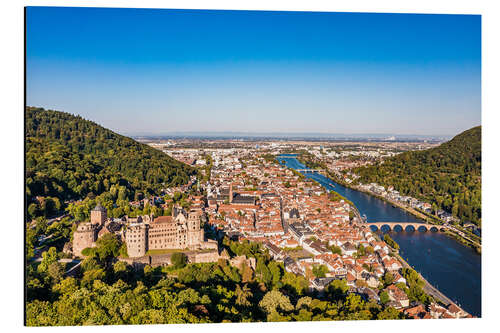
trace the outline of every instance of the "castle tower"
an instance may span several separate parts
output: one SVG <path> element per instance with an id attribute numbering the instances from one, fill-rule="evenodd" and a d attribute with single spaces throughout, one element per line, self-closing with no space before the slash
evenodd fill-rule
<path id="1" fill-rule="evenodd" d="M 127 247 L 127 253 L 129 257 L 141 257 L 145 255 L 148 249 L 148 224 L 134 224 L 127 227 L 125 235 L 125 239 Z"/>
<path id="2" fill-rule="evenodd" d="M 107 220 L 107 212 L 106 208 L 105 208 L 99 204 L 91 211 L 91 224 L 94 224 L 102 226 L 104 225 L 106 220 Z"/>
<path id="3" fill-rule="evenodd" d="M 82 255 L 82 250 L 86 248 L 90 248 L 95 246 L 95 242 L 97 239 L 97 227 L 91 223 L 87 222 L 83 222 L 85 223 L 80 223 L 74 233 L 73 238 L 73 255 L 81 257 Z"/>
<path id="4" fill-rule="evenodd" d="M 200 230 L 200 215 L 196 212 L 190 212 L 188 216 L 187 224 L 188 228 L 188 231 L 195 231 Z"/>
<path id="5" fill-rule="evenodd" d="M 189 212 L 189 215 L 187 221 L 187 236 L 188 247 L 194 248 L 199 247 L 203 239 L 204 232 L 201 228 L 201 224 L 200 213 L 196 211 Z"/>

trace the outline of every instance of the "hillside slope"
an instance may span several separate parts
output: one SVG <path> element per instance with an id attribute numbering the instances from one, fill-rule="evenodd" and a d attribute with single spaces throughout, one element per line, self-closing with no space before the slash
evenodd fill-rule
<path id="1" fill-rule="evenodd" d="M 95 195 L 111 190 L 121 188 L 121 199 L 133 199 L 136 193 L 157 193 L 161 188 L 187 183 L 190 175 L 195 173 L 194 169 L 179 162 L 153 148 L 117 134 L 95 123 L 67 113 L 28 107 L 26 111 L 26 192 L 28 205 L 37 202 L 39 206 L 33 205 L 29 208 L 29 216 L 47 215 L 62 208 L 64 200 L 84 198 L 91 193 Z"/>
<path id="2" fill-rule="evenodd" d="M 368 183 L 375 182 L 386 187 L 391 185 L 402 194 L 409 195 L 433 204 L 434 209 L 441 208 L 466 221 L 471 221 L 479 225 L 481 218 L 481 125 L 470 129 L 456 136 L 451 140 L 429 150 L 405 152 L 375 165 L 353 170 L 360 176 L 358 180 L 362 183 Z"/>

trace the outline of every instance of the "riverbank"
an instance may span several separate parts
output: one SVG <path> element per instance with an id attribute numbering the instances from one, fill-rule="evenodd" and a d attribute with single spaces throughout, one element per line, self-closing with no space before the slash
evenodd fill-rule
<path id="1" fill-rule="evenodd" d="M 411 265 L 434 286 L 438 287 L 441 293 L 456 304 L 463 304 L 464 309 L 473 316 L 481 317 L 481 256 L 472 249 L 449 235 L 442 232 L 420 232 L 402 231 L 391 233 L 392 238 L 400 245 L 400 256 L 406 258 Z M 405 209 L 401 208 L 371 194 L 356 190 L 350 185 L 335 179 L 334 174 L 329 177 L 315 173 L 307 173 L 307 178 L 320 182 L 326 189 L 336 192 L 352 201 L 359 212 L 371 222 L 385 221 L 390 222 L 409 222 L 422 223 L 423 221 Z M 297 160 L 295 156 L 285 156 L 286 166 L 292 169 L 307 169 L 304 165 Z M 431 291 L 430 287 L 425 289 Z"/>
<path id="2" fill-rule="evenodd" d="M 416 270 L 406 262 L 396 250 L 389 246 L 391 254 L 394 257 L 400 262 L 403 267 L 415 270 L 419 277 L 424 283 L 423 289 L 425 293 L 433 298 L 437 301 L 446 306 L 452 303 L 456 305 L 454 302 L 431 284 L 423 277 L 421 273 Z M 411 212 L 401 205 L 389 201 L 384 198 L 351 186 L 346 186 L 347 184 L 343 186 L 359 192 L 365 193 L 375 197 L 382 201 L 387 202 L 401 209 L 410 213 L 416 217 L 428 221 L 423 214 L 413 210 Z M 364 224 L 360 214 L 359 210 L 353 202 L 345 198 L 349 203 L 353 208 L 354 215 L 359 221 L 358 225 L 363 226 Z M 382 239 L 378 233 L 372 233 L 377 241 L 388 243 Z M 330 177 L 323 175 L 327 180 L 338 184 L 338 182 Z M 310 179 L 323 186 L 324 186 L 318 179 Z M 344 198 L 340 193 L 336 193 L 340 198 Z M 299 161 L 300 163 L 304 164 L 303 162 Z"/>
<path id="3" fill-rule="evenodd" d="M 325 170 L 328 176 L 324 176 L 332 181 L 339 183 L 343 186 L 350 189 L 367 194 L 394 206 L 401 209 L 415 217 L 424 221 L 430 224 L 439 225 L 446 225 L 444 222 L 435 217 L 428 216 L 428 215 L 413 208 L 402 204 L 379 195 L 370 191 L 365 190 L 361 188 L 336 179 L 332 179 L 331 174 L 329 170 Z M 481 254 L 481 243 L 478 242 L 466 236 L 464 232 L 458 230 L 454 227 L 450 225 L 445 233 L 460 243 L 473 249 L 479 254 Z M 438 220 L 441 223 L 437 223 Z"/>
<path id="4" fill-rule="evenodd" d="M 397 207 L 418 218 L 421 219 L 430 224 L 438 225 L 445 225 L 444 221 L 440 221 L 443 223 L 438 223 L 432 218 L 412 208 L 391 200 L 384 197 L 371 192 L 372 191 L 367 191 L 355 186 L 346 186 L 354 190 L 362 192 L 377 198 Z M 464 245 L 474 249 L 479 255 L 481 252 L 481 244 L 465 236 L 465 234 L 457 230 L 453 226 L 448 226 L 445 233 L 459 242 Z"/>
<path id="5" fill-rule="evenodd" d="M 431 284 L 428 280 L 423 277 L 421 273 L 407 262 L 399 253 L 399 251 L 389 246 L 392 255 L 401 263 L 404 268 L 408 268 L 413 270 L 417 273 L 419 277 L 424 283 L 423 290 L 426 294 L 430 296 L 437 302 L 447 307 L 451 304 L 453 304 L 459 308 L 467 314 L 469 313 L 459 306 L 448 297 L 442 292 Z M 380 236 L 378 233 L 374 233 L 374 237 L 379 241 L 385 242 L 387 244 Z"/>
<path id="6" fill-rule="evenodd" d="M 329 170 L 325 163 L 318 161 L 314 156 L 303 154 L 298 154 L 296 157 L 297 160 L 308 168 L 314 169 L 321 168 L 324 172 L 327 179 L 342 185 L 347 188 L 367 194 L 401 209 L 415 217 L 424 221 L 430 224 L 441 225 L 448 225 L 448 231 L 447 234 L 455 239 L 462 244 L 474 249 L 479 255 L 481 252 L 481 240 L 479 236 L 476 240 L 471 237 L 467 236 L 466 232 L 454 226 L 445 224 L 445 222 L 436 217 L 414 208 L 402 204 L 372 192 L 346 182 L 344 180 L 337 177 Z"/>
<path id="7" fill-rule="evenodd" d="M 314 169 L 317 167 L 323 168 L 326 174 L 325 177 L 329 180 L 337 183 L 347 188 L 361 192 L 370 195 L 390 204 L 395 206 L 405 211 L 414 216 L 427 222 L 429 219 L 423 214 L 416 211 L 415 210 L 395 202 L 393 202 L 383 197 L 369 191 L 366 191 L 350 184 L 341 179 L 339 179 L 336 177 L 332 177 L 332 174 L 329 169 L 325 165 L 317 162 L 315 163 L 305 159 L 299 155 L 296 158 L 297 160 L 308 168 Z"/>
<path id="8" fill-rule="evenodd" d="M 461 309 L 468 314 L 467 312 L 460 307 L 440 291 L 436 288 L 430 283 L 416 270 L 403 259 L 399 254 L 400 253 L 394 253 L 394 254 L 402 264 L 404 268 L 410 268 L 416 271 L 419 277 L 425 284 L 423 288 L 424 292 L 429 295 L 442 304 L 446 306 L 453 304 Z"/>
<path id="9" fill-rule="evenodd" d="M 451 232 L 448 228 L 445 232 L 445 234 L 446 234 L 454 239 L 458 242 L 475 250 L 477 254 L 481 254 L 482 248 L 480 244 L 478 245 L 477 245 L 471 241 L 470 241 L 466 238 L 460 235 L 456 232 Z"/>
<path id="10" fill-rule="evenodd" d="M 429 223 L 434 224 L 433 221 L 423 214 L 410 207 L 405 206 L 399 203 L 386 198 L 369 191 L 364 190 L 356 186 L 348 185 L 343 185 L 357 191 L 362 192 L 377 198 L 390 204 L 399 208 L 416 217 Z"/>
<path id="11" fill-rule="evenodd" d="M 382 239 L 378 233 L 373 233 L 377 241 L 385 242 L 389 247 L 392 256 L 393 256 L 402 264 L 403 268 L 407 268 L 411 269 L 417 273 L 419 278 L 424 282 L 423 290 L 427 295 L 432 297 L 436 302 L 446 307 L 447 307 L 451 304 L 453 304 L 459 308 L 467 314 L 469 313 L 459 306 L 448 297 L 442 292 L 431 284 L 428 280 L 423 277 L 421 273 L 409 264 L 399 253 L 399 251 L 390 246 Z"/>

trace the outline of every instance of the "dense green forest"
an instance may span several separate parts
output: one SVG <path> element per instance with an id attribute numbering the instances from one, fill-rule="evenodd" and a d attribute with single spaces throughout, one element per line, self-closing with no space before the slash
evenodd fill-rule
<path id="1" fill-rule="evenodd" d="M 175 160 L 158 150 L 115 133 L 81 117 L 62 112 L 47 110 L 41 108 L 27 107 L 26 114 L 26 188 L 28 217 L 49 216 L 66 207 L 64 201 L 81 199 L 111 192 L 122 200 L 137 198 L 138 194 L 158 194 L 162 188 L 188 183 L 190 175 L 197 173 L 195 169 Z"/>
<path id="2" fill-rule="evenodd" d="M 444 209 L 464 221 L 470 221 L 479 225 L 481 221 L 481 125 L 468 130 L 456 136 L 451 140 L 431 149 L 420 151 L 411 151 L 400 154 L 371 166 L 358 168 L 353 171 L 361 177 L 357 180 L 362 183 L 370 183 L 374 182 L 387 187 L 391 185 L 402 194 L 411 196 L 433 204 L 433 210 Z"/>
<path id="3" fill-rule="evenodd" d="M 56 249 L 52 248 L 45 252 L 41 262 L 27 265 L 27 289 L 26 322 L 28 326 L 134 324 L 186 323 L 271 321 L 350 320 L 387 319 L 405 318 L 403 314 L 394 308 L 363 300 L 361 296 L 350 292 L 345 280 L 336 280 L 328 285 L 323 296 L 309 291 L 307 278 L 285 271 L 282 263 L 271 260 L 269 254 L 259 244 L 246 241 L 241 243 L 223 239 L 222 246 L 230 256 L 245 255 L 256 259 L 255 271 L 245 263 L 238 267 L 231 266 L 224 258 L 215 263 L 187 264 L 180 254 L 169 267 L 154 267 L 146 266 L 142 269 L 134 269 L 125 263 L 114 259 L 120 252 L 120 240 L 109 234 L 99 240 L 97 245 L 83 262 L 79 274 L 74 277 L 65 277 L 63 272 L 67 269 L 59 262 Z"/>

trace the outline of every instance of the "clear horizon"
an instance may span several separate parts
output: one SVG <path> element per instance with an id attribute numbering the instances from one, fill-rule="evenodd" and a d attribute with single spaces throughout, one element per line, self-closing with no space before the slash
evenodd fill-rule
<path id="1" fill-rule="evenodd" d="M 475 15 L 380 14 L 357 13 L 131 9 L 52 7 L 28 7 L 26 32 L 27 104 L 77 114 L 121 134 L 147 133 L 159 135 L 175 132 L 313 133 L 359 135 L 365 133 L 440 136 L 453 136 L 481 124 L 481 16 Z"/>

